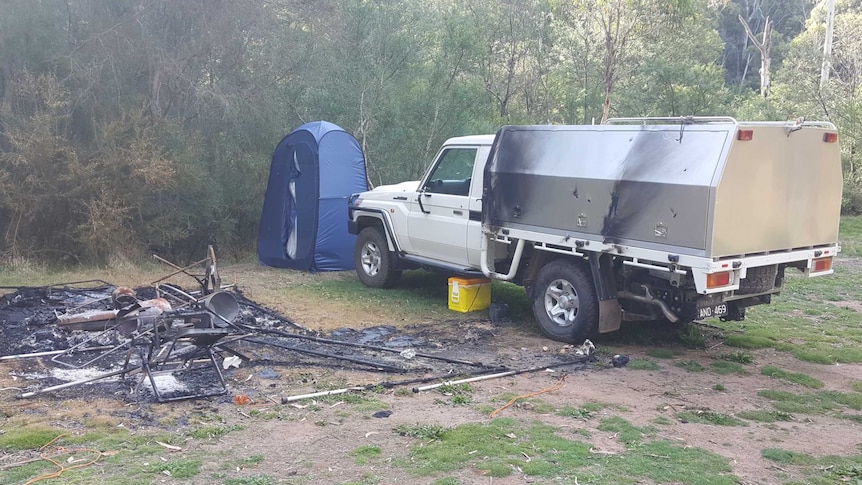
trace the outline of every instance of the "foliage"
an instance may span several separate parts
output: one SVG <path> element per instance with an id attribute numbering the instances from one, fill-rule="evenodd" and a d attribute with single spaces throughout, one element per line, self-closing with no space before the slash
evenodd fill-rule
<path id="1" fill-rule="evenodd" d="M 167 0 L 8 0 L 0 3 L 0 258 L 6 262 L 117 263 L 155 252 L 180 262 L 199 258 L 208 243 L 229 254 L 244 254 L 253 248 L 272 148 L 287 131 L 308 120 L 327 119 L 355 134 L 366 154 L 370 182 L 376 185 L 419 177 L 443 140 L 451 136 L 493 132 L 504 123 L 591 123 L 610 116 L 734 115 L 745 118 L 780 120 L 801 116 L 832 121 L 839 126 L 845 175 L 843 210 L 862 214 L 862 69 L 862 5 L 856 0 L 837 0 L 831 78 L 822 88 L 819 82 L 823 40 L 824 3 L 807 0 L 489 0 L 411 2 L 403 0 L 283 0 L 278 2 Z M 741 15 L 757 34 L 768 16 L 773 28 L 773 92 L 767 100 L 756 94 L 759 60 L 738 19 Z"/>

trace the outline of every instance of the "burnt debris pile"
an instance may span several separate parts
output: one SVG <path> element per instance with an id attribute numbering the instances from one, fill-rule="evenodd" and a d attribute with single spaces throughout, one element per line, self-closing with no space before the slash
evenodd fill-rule
<path id="1" fill-rule="evenodd" d="M 227 394 L 226 376 L 236 367 L 275 366 L 330 367 L 404 376 L 397 381 L 385 378 L 382 385 L 407 384 L 508 371 L 505 367 L 459 359 L 421 350 L 429 345 L 422 336 L 405 335 L 392 327 L 376 327 L 359 331 L 342 328 L 326 338 L 297 325 L 276 312 L 249 299 L 233 286 L 222 286 L 215 265 L 215 256 L 210 248 L 208 258 L 183 268 L 161 259 L 175 270 L 169 275 L 142 288 L 133 289 L 95 280 L 38 287 L 6 288 L 14 291 L 0 297 L 0 362 L 18 364 L 12 372 L 25 386 L 18 397 L 25 398 L 45 393 L 58 393 L 87 384 L 87 392 L 124 395 L 127 399 L 163 402 Z M 181 272 L 195 279 L 198 288 L 192 290 L 164 282 Z M 205 272 L 201 275 L 191 274 L 192 268 L 203 265 Z M 578 364 L 568 359 L 541 365 Z"/>

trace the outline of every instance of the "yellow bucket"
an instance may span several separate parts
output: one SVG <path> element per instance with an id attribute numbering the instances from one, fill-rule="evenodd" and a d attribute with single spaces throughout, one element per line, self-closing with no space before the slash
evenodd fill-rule
<path id="1" fill-rule="evenodd" d="M 491 298 L 491 280 L 486 278 L 468 278 L 452 277 L 448 279 L 449 295 L 448 309 L 460 312 L 467 312 L 483 310 L 490 306 Z"/>

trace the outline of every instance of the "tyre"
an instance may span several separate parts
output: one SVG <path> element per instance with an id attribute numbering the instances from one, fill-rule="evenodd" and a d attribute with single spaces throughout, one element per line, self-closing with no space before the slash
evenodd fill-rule
<path id="1" fill-rule="evenodd" d="M 774 288 L 776 279 L 778 272 L 778 265 L 771 265 L 769 266 L 757 267 L 748 269 L 746 277 L 740 281 L 740 288 L 735 292 L 738 294 L 747 294 L 760 293 L 772 290 Z"/>
<path id="2" fill-rule="evenodd" d="M 543 333 L 549 338 L 566 343 L 581 343 L 585 339 L 596 334 L 598 329 L 598 302 L 595 288 L 590 271 L 586 266 L 569 260 L 558 259 L 547 264 L 540 270 L 534 289 L 533 312 Z"/>
<path id="3" fill-rule="evenodd" d="M 377 288 L 388 288 L 393 286 L 400 277 L 402 271 L 394 269 L 395 255 L 389 251 L 386 238 L 381 228 L 374 226 L 364 228 L 359 234 L 354 253 L 354 259 L 356 271 L 359 278 L 366 286 Z"/>

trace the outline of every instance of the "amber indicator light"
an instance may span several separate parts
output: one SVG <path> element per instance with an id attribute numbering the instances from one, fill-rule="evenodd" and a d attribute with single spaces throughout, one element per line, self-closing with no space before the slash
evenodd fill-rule
<path id="1" fill-rule="evenodd" d="M 731 272 L 721 272 L 719 273 L 713 273 L 707 275 L 707 288 L 714 288 L 726 286 L 730 285 L 731 277 Z"/>
<path id="2" fill-rule="evenodd" d="M 813 272 L 820 272 L 827 271 L 831 269 L 832 260 L 831 256 L 827 258 L 821 258 L 813 260 Z"/>

